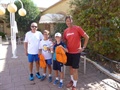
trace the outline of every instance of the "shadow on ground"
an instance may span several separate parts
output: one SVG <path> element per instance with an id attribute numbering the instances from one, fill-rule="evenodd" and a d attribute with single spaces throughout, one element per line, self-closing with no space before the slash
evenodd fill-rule
<path id="1" fill-rule="evenodd" d="M 53 83 L 49 83 L 47 79 L 46 79 L 43 81 L 41 81 L 35 77 L 35 80 L 33 81 L 29 81 L 28 76 L 29 76 L 28 63 L 27 58 L 24 53 L 24 50 L 23 45 L 17 45 L 17 54 L 18 58 L 15 59 L 10 57 L 12 57 L 12 54 L 11 45 L 7 45 L 5 44 L 1 47 L 0 48 L 0 90 L 58 90 L 58 86 L 54 86 Z M 83 61 L 81 60 L 79 71 L 79 77 L 78 84 L 77 86 L 78 90 L 120 90 L 120 84 L 115 81 L 111 79 L 107 76 L 102 73 L 94 66 L 88 62 L 87 63 L 87 70 L 86 74 L 83 74 Z M 69 71 L 68 67 L 67 66 L 66 70 L 64 82 L 64 86 L 61 90 L 70 90 L 72 89 L 67 89 L 65 86 L 69 81 L 70 80 Z M 34 68 L 34 75 L 35 73 L 35 66 Z M 42 69 L 40 69 L 41 74 L 42 73 Z M 53 80 L 54 78 L 54 71 L 53 73 Z"/>

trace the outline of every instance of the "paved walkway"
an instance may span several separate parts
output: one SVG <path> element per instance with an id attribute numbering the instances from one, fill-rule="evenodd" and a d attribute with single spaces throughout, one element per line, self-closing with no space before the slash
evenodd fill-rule
<path id="1" fill-rule="evenodd" d="M 11 45 L 2 45 L 4 46 L 0 46 L 0 90 L 60 90 L 58 87 L 53 85 L 53 83 L 48 83 L 47 78 L 45 81 L 41 81 L 38 79 L 36 77 L 34 81 L 29 81 L 28 78 L 29 72 L 28 67 L 28 63 L 27 58 L 24 54 L 24 50 L 23 45 L 18 45 L 17 48 L 17 54 L 18 58 L 16 59 L 10 58 L 12 57 L 11 50 Z M 79 77 L 78 84 L 77 86 L 78 90 L 120 90 L 120 84 L 115 81 L 111 79 L 107 76 L 102 73 L 92 65 L 91 64 L 87 62 L 87 72 L 84 76 L 83 71 L 83 64 L 81 61 L 79 71 Z M 65 86 L 69 81 L 70 80 L 68 67 L 67 66 L 66 71 L 64 83 L 65 84 L 63 88 L 61 90 L 70 90 L 72 89 L 67 89 Z M 34 69 L 34 74 L 35 72 L 35 67 Z M 54 72 L 53 74 L 53 79 L 54 77 Z M 42 70 L 39 71 L 42 72 Z"/>

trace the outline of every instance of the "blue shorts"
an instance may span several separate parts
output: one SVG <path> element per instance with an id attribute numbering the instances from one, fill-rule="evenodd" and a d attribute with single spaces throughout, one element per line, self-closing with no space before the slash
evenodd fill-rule
<path id="1" fill-rule="evenodd" d="M 53 70 L 60 70 L 58 71 L 63 72 L 64 71 L 63 64 L 57 61 L 58 60 L 53 60 Z"/>
<path id="2" fill-rule="evenodd" d="M 34 62 L 39 61 L 39 59 L 38 54 L 28 54 L 28 60 L 29 62 L 33 62 L 36 61 Z"/>
<path id="3" fill-rule="evenodd" d="M 51 65 L 52 63 L 52 59 L 47 59 L 45 60 L 47 65 Z"/>

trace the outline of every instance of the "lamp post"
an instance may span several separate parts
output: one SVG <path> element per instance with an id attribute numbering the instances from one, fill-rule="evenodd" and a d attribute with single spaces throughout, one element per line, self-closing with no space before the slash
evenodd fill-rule
<path id="1" fill-rule="evenodd" d="M 15 20 L 15 12 L 17 11 L 17 7 L 14 3 L 14 0 L 11 0 L 10 4 L 7 6 L 7 8 L 10 13 L 10 22 L 11 36 L 11 40 L 12 52 L 12 56 L 13 54 L 12 58 L 17 58 L 16 53 L 17 46 L 16 43 L 16 33 L 18 33 L 17 22 Z M 22 7 L 18 10 L 19 15 L 21 16 L 25 16 L 26 15 L 26 11 L 23 7 L 23 4 L 21 0 L 18 0 L 21 4 Z M 0 15 L 4 15 L 5 13 L 5 7 L 4 9 L 1 5 L 0 8 Z"/>

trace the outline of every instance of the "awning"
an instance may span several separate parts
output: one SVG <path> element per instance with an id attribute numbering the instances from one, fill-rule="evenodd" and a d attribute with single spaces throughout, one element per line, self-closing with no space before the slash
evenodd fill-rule
<path id="1" fill-rule="evenodd" d="M 39 21 L 39 23 L 42 23 L 40 24 L 45 23 L 65 23 L 65 16 L 61 14 L 44 14 L 46 15 L 42 15 Z"/>

